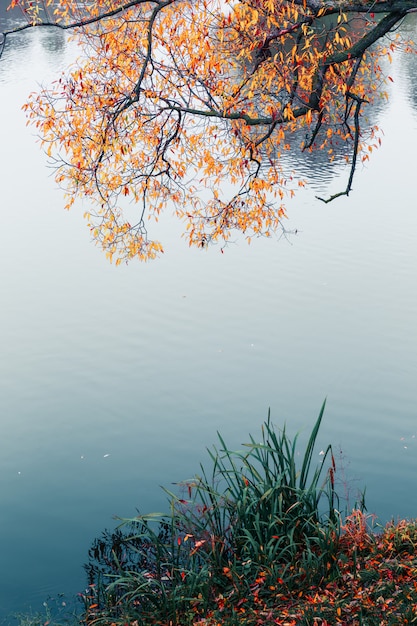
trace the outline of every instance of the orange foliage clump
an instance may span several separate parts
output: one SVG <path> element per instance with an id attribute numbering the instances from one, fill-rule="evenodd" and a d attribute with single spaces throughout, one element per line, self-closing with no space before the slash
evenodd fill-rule
<path id="1" fill-rule="evenodd" d="M 82 51 L 76 65 L 39 93 L 31 96 L 25 108 L 31 122 L 38 129 L 44 149 L 57 165 L 56 180 L 66 191 L 68 209 L 78 196 L 88 200 L 86 215 L 93 237 L 116 263 L 133 259 L 150 260 L 163 252 L 162 244 L 149 233 L 164 212 L 174 213 L 184 224 L 184 234 L 190 245 L 205 247 L 213 241 L 225 246 L 234 231 L 241 231 L 246 237 L 269 236 L 281 226 L 286 214 L 284 202 L 290 176 L 283 168 L 282 153 L 298 143 L 303 149 L 328 151 L 332 160 L 337 143 L 351 143 L 352 171 L 365 140 L 358 123 L 361 106 L 384 88 L 377 55 L 373 57 L 368 48 L 398 23 L 402 16 L 388 12 L 385 3 L 360 4 L 353 10 L 350 3 L 321 4 L 315 1 L 281 0 L 153 0 L 96 0 L 84 4 L 75 0 L 13 1 L 21 7 L 31 27 L 44 23 L 72 29 Z M 132 205 L 136 208 L 135 220 L 127 220 L 126 209 Z"/>

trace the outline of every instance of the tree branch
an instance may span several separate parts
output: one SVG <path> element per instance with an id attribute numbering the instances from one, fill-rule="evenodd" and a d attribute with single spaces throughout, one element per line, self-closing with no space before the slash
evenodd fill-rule
<path id="1" fill-rule="evenodd" d="M 124 3 L 118 7 L 104 12 L 98 15 L 68 22 L 69 23 L 62 23 L 58 21 L 45 20 L 37 21 L 32 21 L 9 30 L 4 31 L 0 33 L 0 58 L 1 58 L 5 45 L 8 36 L 34 28 L 43 27 L 53 27 L 62 30 L 69 30 L 87 26 L 97 23 L 105 19 L 117 16 L 134 7 L 145 4 L 155 4 L 162 9 L 177 0 L 131 0 L 128 2 Z M 17 2 L 15 6 L 19 6 Z M 13 6 L 13 2 L 10 6 Z"/>
<path id="2" fill-rule="evenodd" d="M 327 204 L 337 198 L 345 195 L 348 196 L 352 188 L 352 184 L 356 167 L 359 146 L 360 130 L 360 123 L 359 118 L 361 105 L 368 101 L 352 93 L 347 92 L 346 97 L 355 101 L 354 124 L 355 131 L 354 134 L 354 142 L 352 160 L 352 162 L 348 182 L 345 190 L 332 195 L 326 199 L 316 196 L 317 199 Z"/>

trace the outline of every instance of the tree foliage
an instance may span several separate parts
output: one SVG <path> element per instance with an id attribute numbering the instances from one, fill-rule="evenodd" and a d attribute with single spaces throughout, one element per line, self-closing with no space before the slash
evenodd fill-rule
<path id="1" fill-rule="evenodd" d="M 164 250 L 160 241 L 150 235 L 162 213 L 173 212 L 184 224 L 184 234 L 190 245 L 205 247 L 213 242 L 225 246 L 235 230 L 242 232 L 249 242 L 253 236 L 269 236 L 284 224 L 286 195 L 295 193 L 282 155 L 293 146 L 295 136 L 305 150 L 327 151 L 332 160 L 338 143 L 349 147 L 350 174 L 343 195 L 350 192 L 357 159 L 368 159 L 364 146 L 372 147 L 377 140 L 375 126 L 364 134 L 360 124 L 363 107 L 386 92 L 380 57 L 390 56 L 396 44 L 394 37 L 386 38 L 417 5 L 417 0 L 370 1 L 318 0 L 95 0 L 86 3 L 75 0 L 13 0 L 12 6 L 21 8 L 27 23 L 3 34 L 0 49 L 12 32 L 45 25 L 72 30 L 83 51 L 78 62 L 51 85 L 32 95 L 24 108 L 40 135 L 43 147 L 56 166 L 56 180 L 66 191 L 68 209 L 79 196 L 87 199 L 86 215 L 93 238 L 102 246 L 110 260 L 152 259 Z"/>

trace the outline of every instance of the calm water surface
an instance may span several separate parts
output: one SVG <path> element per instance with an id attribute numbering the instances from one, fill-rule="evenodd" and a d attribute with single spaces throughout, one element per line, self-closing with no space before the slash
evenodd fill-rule
<path id="1" fill-rule="evenodd" d="M 290 226 L 299 232 L 290 239 L 257 240 L 249 247 L 239 239 L 222 254 L 215 247 L 207 252 L 191 250 L 181 241 L 179 226 L 170 219 L 160 225 L 166 253 L 158 262 L 113 268 L 90 242 L 80 206 L 69 213 L 62 210 L 63 199 L 19 107 L 38 82 L 51 79 L 73 54 L 63 38 L 44 31 L 14 38 L 0 63 L 1 227 L 0 268 L 0 426 L 0 549 L 4 574 L 0 590 L 0 616 L 31 606 L 36 611 L 48 595 L 63 592 L 71 596 L 86 586 L 82 568 L 91 540 L 119 516 L 165 508 L 165 498 L 159 487 L 194 475 L 219 430 L 234 448 L 256 433 L 270 406 L 275 423 L 307 435 L 326 395 L 328 406 L 317 452 L 330 441 L 341 449 L 351 492 L 366 485 L 368 509 L 384 521 L 394 517 L 417 517 L 417 188 L 415 146 L 417 142 L 417 59 L 397 56 L 390 71 L 395 80 L 390 104 L 378 110 L 378 122 L 384 130 L 383 146 L 357 174 L 352 195 L 326 206 L 314 196 L 341 190 L 348 173 L 313 162 L 301 166 L 315 188 L 298 196 L 289 206 Z"/>

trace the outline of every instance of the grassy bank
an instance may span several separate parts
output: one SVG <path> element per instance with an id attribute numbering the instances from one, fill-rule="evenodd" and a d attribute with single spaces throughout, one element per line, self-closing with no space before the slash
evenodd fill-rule
<path id="1" fill-rule="evenodd" d="M 115 531 L 106 531 L 95 540 L 89 551 L 87 564 L 88 590 L 80 596 L 82 611 L 76 615 L 68 610 L 61 598 L 57 599 L 58 612 L 45 602 L 45 615 L 20 615 L 17 620 L 18 626 L 74 626 L 78 623 L 87 626 L 316 626 L 347 625 L 379 626 L 417 624 L 417 522 L 404 520 L 381 527 L 366 512 L 362 499 L 352 510 L 341 513 L 336 485 L 338 471 L 331 444 L 320 455 L 321 462 L 314 466 L 315 446 L 325 408 L 323 404 L 304 451 L 299 453 L 297 435 L 292 441 L 285 430 L 276 430 L 268 416 L 257 438 L 250 436 L 240 451 L 231 451 L 219 434 L 219 446 L 210 449 L 208 466 L 201 466 L 198 474 L 178 485 L 175 492 L 166 490 L 169 505 L 167 514 L 140 515 L 122 522 Z"/>
<path id="2" fill-rule="evenodd" d="M 90 548 L 88 565 L 89 591 L 82 596 L 84 607 L 83 621 L 89 624 L 147 626 L 159 624 L 169 626 L 259 625 L 263 624 L 292 625 L 360 624 L 375 625 L 417 623 L 417 526 L 415 522 L 402 521 L 382 529 L 372 525 L 363 508 L 356 508 L 348 515 L 341 516 L 335 482 L 336 465 L 331 445 L 324 451 L 319 465 L 312 466 L 313 453 L 324 410 L 323 405 L 303 454 L 298 454 L 297 437 L 290 441 L 285 429 L 276 431 L 268 415 L 258 438 L 250 436 L 242 451 L 231 451 L 219 434 L 220 447 L 210 450 L 209 468 L 201 466 L 199 474 L 178 486 L 178 493 L 168 492 L 169 514 L 140 515 L 124 522 L 115 532 L 105 532 Z"/>

